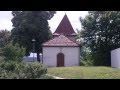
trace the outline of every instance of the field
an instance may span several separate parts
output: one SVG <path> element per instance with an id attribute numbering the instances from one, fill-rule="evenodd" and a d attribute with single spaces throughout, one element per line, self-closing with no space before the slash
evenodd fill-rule
<path id="1" fill-rule="evenodd" d="M 104 66 L 96 67 L 98 66 L 94 67 L 90 67 L 81 66 L 77 67 L 62 67 L 50 68 L 52 67 L 48 68 L 48 74 L 52 75 L 53 76 L 57 76 L 62 78 L 71 79 L 120 79 L 120 69 L 113 68 L 109 67 L 102 67 Z"/>

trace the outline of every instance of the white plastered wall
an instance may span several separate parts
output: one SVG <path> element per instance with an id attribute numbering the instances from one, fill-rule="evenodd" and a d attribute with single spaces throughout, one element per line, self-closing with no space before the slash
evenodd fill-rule
<path id="1" fill-rule="evenodd" d="M 115 68 L 120 68 L 120 48 L 116 49 L 111 51 L 111 66 Z"/>
<path id="2" fill-rule="evenodd" d="M 80 57 L 80 51 L 79 47 L 43 47 L 43 64 L 47 66 L 49 66 L 56 67 L 57 65 L 57 54 L 61 52 L 63 53 L 65 57 L 64 58 L 64 62 L 65 66 L 78 66 L 79 65 Z"/>

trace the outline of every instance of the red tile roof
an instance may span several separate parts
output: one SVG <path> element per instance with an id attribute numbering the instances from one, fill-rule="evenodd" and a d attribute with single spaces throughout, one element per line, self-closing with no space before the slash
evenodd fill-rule
<path id="1" fill-rule="evenodd" d="M 66 14 L 65 15 L 59 25 L 56 30 L 53 34 L 53 35 L 56 34 L 64 34 L 65 35 L 76 34 L 68 18 Z"/>
<path id="2" fill-rule="evenodd" d="M 79 45 L 71 40 L 65 36 L 64 35 L 60 35 L 60 36 L 54 38 L 42 44 L 44 46 L 70 46 L 74 47 L 75 46 L 79 46 Z"/>

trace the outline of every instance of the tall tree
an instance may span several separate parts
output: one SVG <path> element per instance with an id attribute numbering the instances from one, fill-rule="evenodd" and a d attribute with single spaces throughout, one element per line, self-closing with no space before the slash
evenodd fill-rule
<path id="1" fill-rule="evenodd" d="M 0 30 L 0 48 L 4 47 L 5 46 L 9 43 L 11 39 L 10 38 L 11 34 L 10 31 L 6 30 Z"/>
<path id="2" fill-rule="evenodd" d="M 37 54 L 37 60 L 40 61 L 39 54 L 41 51 L 42 53 L 42 48 L 41 44 L 50 39 L 52 35 L 51 34 L 50 28 L 48 23 L 48 19 L 49 20 L 53 17 L 56 12 L 54 11 L 12 11 L 13 19 L 12 18 L 13 28 L 11 32 L 13 41 L 15 42 L 13 43 L 17 43 L 21 46 L 27 47 L 26 48 L 26 56 L 28 56 L 31 51 L 32 53 L 33 47 L 32 39 L 33 39 L 37 40 L 35 42 L 35 51 Z"/>
<path id="3" fill-rule="evenodd" d="M 92 58 L 94 62 L 94 65 L 107 65 L 107 66 L 111 65 L 111 61 L 110 56 L 111 58 L 110 54 L 111 50 L 115 49 L 119 47 L 120 47 L 120 12 L 118 11 L 90 11 L 88 15 L 83 19 L 81 18 L 80 20 L 82 25 L 82 29 L 80 35 L 82 36 L 80 37 L 84 39 L 84 44 L 86 47 L 90 47 L 90 48 L 92 52 Z"/>

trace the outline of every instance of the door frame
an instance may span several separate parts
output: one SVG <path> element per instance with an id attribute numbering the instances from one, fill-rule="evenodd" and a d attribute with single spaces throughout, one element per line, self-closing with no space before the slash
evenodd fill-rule
<path id="1" fill-rule="evenodd" d="M 58 53 L 57 56 L 57 67 L 64 67 L 65 65 L 65 55 L 62 53 Z"/>

